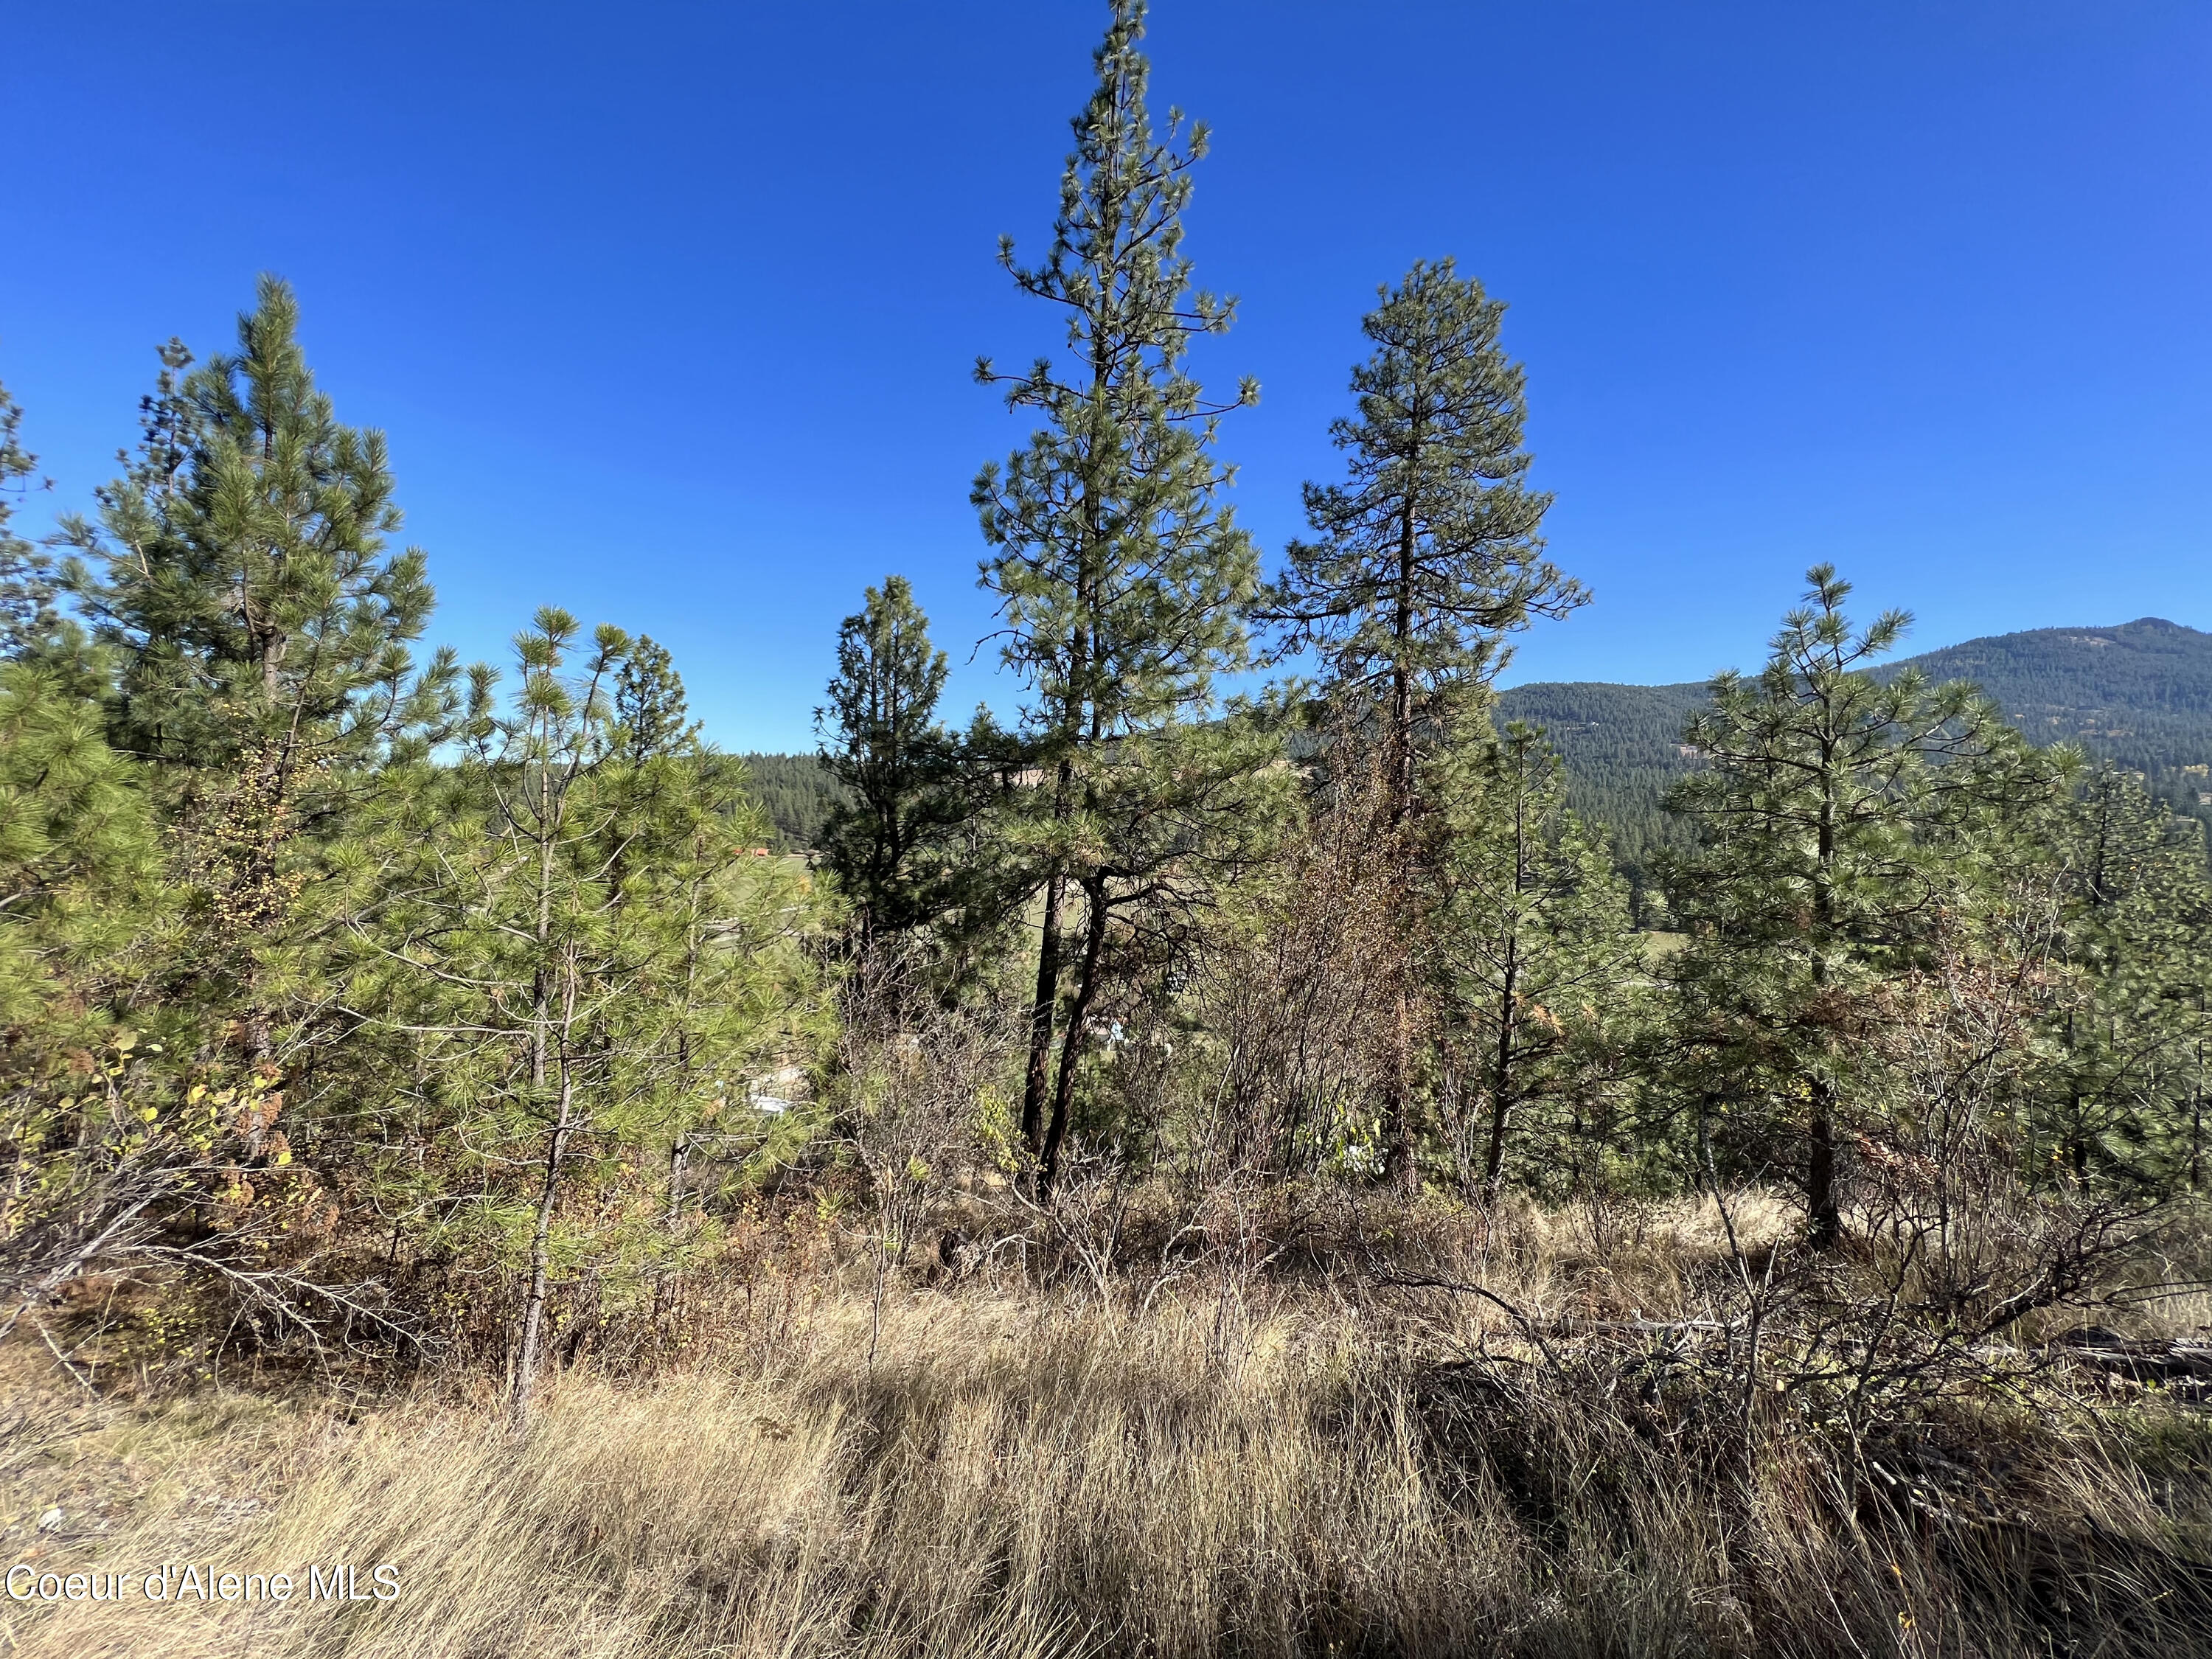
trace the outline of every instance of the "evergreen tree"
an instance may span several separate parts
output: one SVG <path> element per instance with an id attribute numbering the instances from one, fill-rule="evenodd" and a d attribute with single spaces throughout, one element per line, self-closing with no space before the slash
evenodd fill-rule
<path id="1" fill-rule="evenodd" d="M 2117 1175 L 2144 1188 L 2201 1188 L 2205 1176 L 2205 1061 L 2211 1035 L 2212 968 L 2202 947 L 2212 915 L 2202 828 L 2151 800 L 2140 776 L 2108 768 L 2090 775 L 2062 810 L 2043 850 L 2057 876 L 2057 958 L 2069 970 L 2067 988 L 2051 1018 L 2050 1062 L 2043 1079 L 2035 1139 L 2052 1167 L 2073 1180 Z"/>
<path id="2" fill-rule="evenodd" d="M 1176 910 L 1190 897 L 1198 866 L 1214 852 L 1231 861 L 1261 813 L 1247 787 L 1265 762 L 1265 749 L 1240 731 L 1194 732 L 1182 723 L 1213 708 L 1213 677 L 1247 660 L 1246 612 L 1258 586 L 1255 551 L 1220 498 L 1231 476 L 1212 455 L 1217 415 L 1258 395 L 1248 380 L 1232 404 L 1209 405 L 1183 364 L 1190 338 L 1227 329 L 1231 304 L 1192 287 L 1180 225 L 1206 131 L 1194 125 L 1183 148 L 1155 138 L 1146 111 L 1142 0 L 1112 0 L 1109 27 L 1095 58 L 1099 83 L 1075 125 L 1050 252 L 1041 266 L 1020 267 L 1005 240 L 1001 258 L 1021 291 L 1060 307 L 1066 315 L 1066 363 L 1041 357 L 1026 374 L 1007 378 L 1009 406 L 1037 410 L 1045 423 L 1001 468 L 986 466 L 973 493 L 993 554 L 981 573 L 1006 622 L 1003 658 L 1032 690 L 1024 724 L 1034 784 L 1012 792 L 999 821 L 1043 897 L 1021 1127 L 1044 1188 L 1055 1176 L 1087 1030 L 1120 916 L 1154 903 Z M 1070 897 L 1081 898 L 1080 934 L 1069 963 Z M 1072 978 L 1064 1018 L 1060 1009 L 1063 971 Z"/>
<path id="3" fill-rule="evenodd" d="M 164 1012 L 134 996 L 141 945 L 163 921 L 158 836 L 139 769 L 107 745 L 100 704 L 48 666 L 21 659 L 0 663 L 0 1335 L 27 1315 L 35 1327 L 54 1290 L 83 1268 L 85 1246 L 161 1201 L 183 1213 L 208 1188 L 204 1148 L 179 1149 L 149 1101 L 159 1098 L 163 1043 L 137 1041 L 147 1019 L 161 1030 Z M 165 1166 L 181 1178 L 166 1181 L 152 1172 Z"/>
<path id="4" fill-rule="evenodd" d="M 872 938 L 907 933 L 936 918 L 952 900 L 943 852 L 945 832 L 962 817 L 957 744 L 934 716 L 947 672 L 946 657 L 931 645 L 926 620 L 905 578 L 895 574 L 866 591 L 863 610 L 844 619 L 838 635 L 838 672 L 828 685 L 829 705 L 817 711 L 823 765 L 850 791 L 850 799 L 834 807 L 823 833 L 826 862 L 855 908 L 862 935 Z"/>
<path id="5" fill-rule="evenodd" d="M 1875 991 L 1912 966 L 1916 947 L 1947 914 L 1974 903 L 1978 838 L 1961 832 L 1978 809 L 2033 784 L 2033 772 L 2002 717 L 1966 682 L 1931 688 L 1916 671 L 1879 680 L 1867 666 L 1893 647 L 1911 619 L 1891 611 L 1856 634 L 1842 608 L 1850 587 L 1824 564 L 1808 572 L 1809 605 L 1787 614 L 1765 669 L 1753 679 L 1729 671 L 1712 682 L 1711 703 L 1684 731 L 1704 765 L 1674 788 L 1668 805 L 1696 822 L 1699 848 L 1667 866 L 1669 901 L 1693 941 L 1672 963 L 1683 1032 L 1705 1079 L 1687 1085 L 1705 1100 L 1734 1103 L 1739 1132 L 1765 1146 L 1776 1133 L 1797 1142 L 1787 1157 L 1802 1181 L 1814 1241 L 1832 1244 L 1842 1232 L 1841 1145 L 1858 1111 L 1878 1112 L 1881 1084 L 1863 1022 L 1881 1018 Z"/>
<path id="6" fill-rule="evenodd" d="M 574 619 L 548 608 L 515 642 L 521 684 L 502 708 L 491 670 L 477 669 L 457 768 L 416 763 L 386 791 L 353 862 L 356 877 L 383 897 L 349 927 L 356 948 L 350 1000 L 379 1028 L 414 1040 L 402 1077 L 423 1079 L 431 1097 L 410 1133 L 395 1120 L 380 1138 L 418 1148 L 417 1175 L 387 1170 L 388 1198 L 429 1221 L 449 1243 L 488 1243 L 521 1277 L 514 1412 L 522 1420 L 544 1351 L 555 1267 L 648 1252 L 678 1195 L 643 1187 L 637 1172 L 665 1163 L 675 1180 L 689 1139 L 743 1100 L 745 1073 L 804 1041 L 815 975 L 803 939 L 809 907 L 783 872 L 753 869 L 743 849 L 764 831 L 757 812 L 713 787 L 719 774 L 678 754 L 625 755 L 611 693 L 633 645 L 619 629 L 601 627 L 580 663 Z"/>
<path id="7" fill-rule="evenodd" d="M 623 760 L 635 767 L 653 757 L 696 752 L 701 725 L 688 720 L 688 702 L 682 679 L 675 669 L 670 652 L 647 635 L 639 636 L 617 671 L 612 696 L 613 742 Z"/>
<path id="8" fill-rule="evenodd" d="M 1352 373 L 1358 414 L 1332 423 L 1331 441 L 1349 457 L 1344 483 L 1304 486 L 1305 513 L 1318 540 L 1291 544 L 1286 571 L 1266 599 L 1269 614 L 1285 626 L 1289 645 L 1315 649 L 1331 683 L 1359 690 L 1381 705 L 1398 817 L 1410 811 L 1419 792 L 1420 746 L 1443 735 L 1446 698 L 1457 686 L 1486 684 L 1505 661 L 1503 638 L 1538 616 L 1562 616 L 1589 596 L 1542 557 L 1541 521 L 1552 497 L 1526 489 L 1524 373 L 1506 357 L 1498 338 L 1504 307 L 1447 260 L 1418 264 L 1362 322 L 1376 350 Z"/>
<path id="9" fill-rule="evenodd" d="M 101 490 L 99 520 L 65 519 L 64 536 L 81 551 L 66 576 L 102 639 L 120 653 L 116 738 L 129 752 L 184 767 L 266 770 L 277 799 L 289 802 L 314 778 L 359 770 L 423 742 L 447 714 L 456 675 L 449 652 L 417 674 L 409 647 L 425 630 L 434 599 L 419 550 L 389 554 L 386 540 L 400 525 L 383 434 L 339 424 L 297 341 L 298 306 L 288 284 L 264 276 L 254 311 L 240 318 L 237 355 L 216 357 L 179 380 L 191 359 L 175 342 L 163 350 L 161 383 L 145 405 L 142 447 L 126 475 Z"/>
<path id="10" fill-rule="evenodd" d="M 163 349 L 157 390 L 142 405 L 142 442 L 125 476 L 101 490 L 98 520 L 64 519 L 63 536 L 79 550 L 63 572 L 116 672 L 111 732 L 118 747 L 155 763 L 176 835 L 191 938 L 176 955 L 174 994 L 205 1002 L 236 1030 L 256 1065 L 273 1060 L 281 1044 L 275 1016 L 289 1000 L 320 1006 L 293 921 L 296 900 L 379 765 L 427 752 L 455 708 L 456 670 L 447 650 L 418 672 L 410 648 L 427 627 L 433 597 L 419 550 L 391 554 L 386 540 L 401 524 L 382 434 L 340 425 L 297 342 L 298 307 L 288 285 L 264 276 L 255 310 L 239 319 L 239 349 L 186 373 L 191 356 L 174 341 Z"/>
<path id="11" fill-rule="evenodd" d="M 1638 966 L 1642 944 L 1631 922 L 1626 887 L 1601 842 L 1568 811 L 1560 763 L 1536 731 L 1516 722 L 1499 738 L 1483 721 L 1479 735 L 1455 744 L 1431 769 L 1440 845 L 1432 859 L 1434 948 L 1450 1017 L 1447 1039 L 1464 1100 L 1459 1113 L 1463 1168 L 1479 1151 L 1480 1190 L 1494 1198 L 1505 1182 L 1509 1147 L 1525 1115 L 1548 1104 L 1574 1105 L 1589 1050 Z"/>
<path id="12" fill-rule="evenodd" d="M 1446 261 L 1418 264 L 1362 322 L 1376 351 L 1352 374 L 1358 415 L 1333 422 L 1332 441 L 1349 456 L 1346 482 L 1304 487 L 1305 512 L 1318 539 L 1291 545 L 1286 570 L 1266 597 L 1266 612 L 1284 627 L 1286 648 L 1312 647 L 1332 688 L 1355 705 L 1377 708 L 1392 824 L 1405 826 L 1419 803 L 1422 757 L 1450 724 L 1452 700 L 1480 692 L 1506 660 L 1502 639 L 1537 616 L 1562 616 L 1588 597 L 1541 556 L 1540 523 L 1552 498 L 1526 488 L 1524 377 L 1498 340 L 1504 307 Z M 1409 934 L 1400 945 L 1407 985 L 1395 1000 L 1400 1054 L 1386 1129 L 1392 1177 L 1406 1191 L 1418 1183 L 1413 1152 L 1415 1010 L 1409 1004 L 1419 921 L 1410 892 L 1395 908 Z"/>
<path id="13" fill-rule="evenodd" d="M 20 441 L 21 409 L 3 386 L 0 386 L 0 654 L 18 659 L 53 636 L 62 623 L 55 604 L 59 590 L 51 560 L 14 531 L 11 525 L 16 497 L 26 492 L 35 471 L 37 458 L 22 449 Z"/>
<path id="14" fill-rule="evenodd" d="M 89 981 L 104 978 L 149 918 L 157 893 L 157 839 L 140 777 L 106 742 L 99 704 L 73 692 L 48 671 L 29 663 L 0 664 L 0 1029 L 40 1024 L 58 1001 L 71 1004 L 75 1015 L 95 1015 L 101 997 L 86 994 Z"/>

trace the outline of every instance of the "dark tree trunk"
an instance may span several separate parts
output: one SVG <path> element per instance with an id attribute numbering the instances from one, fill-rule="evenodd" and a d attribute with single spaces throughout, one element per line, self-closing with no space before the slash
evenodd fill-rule
<path id="1" fill-rule="evenodd" d="M 1064 878 L 1056 874 L 1048 880 L 1030 1023 L 1021 1125 L 1024 1145 L 1033 1162 L 1042 1158 L 1046 1107 L 1050 1084 L 1050 1061 L 1058 1002 L 1061 948 L 1060 914 L 1064 904 Z"/>
<path id="2" fill-rule="evenodd" d="M 1484 1182 L 1486 1194 L 1494 1200 L 1502 1189 L 1505 1142 L 1516 1103 L 1513 1088 L 1513 1045 L 1516 1033 L 1515 1003 L 1520 965 L 1516 951 L 1509 944 L 1501 988 L 1498 1032 L 1492 1062 L 1492 1112 Z"/>
<path id="3" fill-rule="evenodd" d="M 1841 1240 L 1842 1230 L 1832 1094 L 1825 1080 L 1816 1079 L 1812 1081 L 1806 1185 L 1810 1241 L 1817 1249 L 1831 1249 Z"/>
<path id="4" fill-rule="evenodd" d="M 1085 883 L 1086 909 L 1084 953 L 1079 966 L 1077 982 L 1063 1036 L 1049 1122 L 1039 1166 L 1039 1196 L 1048 1198 L 1058 1177 L 1061 1152 L 1071 1112 L 1075 1076 L 1097 983 L 1107 922 L 1103 880 Z"/>

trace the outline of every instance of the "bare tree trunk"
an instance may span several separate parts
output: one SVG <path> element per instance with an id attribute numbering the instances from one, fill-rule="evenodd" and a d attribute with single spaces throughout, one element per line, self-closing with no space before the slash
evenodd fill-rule
<path id="1" fill-rule="evenodd" d="M 1103 881 L 1085 883 L 1086 916 L 1084 954 L 1079 968 L 1077 985 L 1063 1036 L 1051 1115 L 1039 1168 L 1039 1197 L 1048 1197 L 1059 1171 L 1060 1157 L 1071 1112 L 1075 1074 L 1096 987 L 1107 921 Z"/>
<path id="2" fill-rule="evenodd" d="M 1050 1058 L 1057 1012 L 1061 949 L 1060 920 L 1065 894 L 1065 878 L 1055 873 L 1047 883 L 1036 979 L 1029 1022 L 1028 1049 L 1022 1114 L 1022 1134 L 1033 1161 L 1042 1157 L 1046 1107 L 1050 1085 Z"/>
<path id="3" fill-rule="evenodd" d="M 1817 1249 L 1829 1249 L 1839 1242 L 1842 1234 L 1832 1091 L 1825 1079 L 1812 1079 L 1806 1188 L 1811 1242 Z"/>
<path id="4" fill-rule="evenodd" d="M 1485 1169 L 1484 1184 L 1486 1195 L 1495 1200 L 1502 1188 L 1504 1146 L 1516 1101 L 1512 1087 L 1512 1047 L 1516 1030 L 1515 1002 L 1520 964 L 1515 943 L 1509 940 L 1501 988 L 1498 1030 L 1493 1060 L 1490 1133 Z"/>
<path id="5" fill-rule="evenodd" d="M 519 1433 L 527 1425 L 531 1394 L 542 1346 L 543 1316 L 549 1285 L 550 1224 L 559 1191 L 561 1163 L 570 1130 L 571 1095 L 564 1059 L 559 1114 L 549 1140 L 530 1259 L 530 1277 L 511 1405 L 511 1426 Z"/>
<path id="6" fill-rule="evenodd" d="M 550 1224 L 559 1194 L 562 1162 L 574 1123 L 574 1076 L 570 1063 L 567 1025 L 573 1023 L 576 987 L 573 961 L 565 974 L 564 1029 L 556 1059 L 560 1079 L 556 1117 L 549 1139 L 530 1258 L 530 1276 L 511 1402 L 511 1426 L 518 1434 L 527 1426 L 532 1387 L 542 1346 L 544 1312 L 549 1286 Z"/>

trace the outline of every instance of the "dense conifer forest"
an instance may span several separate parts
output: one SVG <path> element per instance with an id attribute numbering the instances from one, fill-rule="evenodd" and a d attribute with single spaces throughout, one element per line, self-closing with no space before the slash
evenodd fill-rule
<path id="1" fill-rule="evenodd" d="M 831 815 L 851 797 L 817 755 L 748 751 L 741 757 L 748 775 L 750 793 L 768 816 L 781 851 L 802 852 L 818 848 Z"/>
<path id="2" fill-rule="evenodd" d="M 387 445 L 310 366 L 314 296 L 264 276 L 226 340 L 159 344 L 120 473 L 34 539 L 20 512 L 39 413 L 0 398 L 0 1533 L 18 1558 L 0 1649 L 27 1654 L 2200 1655 L 2212 1621 L 2211 896 L 2199 781 L 2212 755 L 2212 638 L 2163 621 L 2005 635 L 1902 659 L 1908 615 L 1864 612 L 1843 572 L 1816 563 L 1747 666 L 1697 686 L 1494 685 L 1511 641 L 1540 621 L 1571 629 L 1589 592 L 1556 557 L 1524 428 L 1543 371 L 1517 358 L 1505 301 L 1448 256 L 1382 273 L 1297 539 L 1263 548 L 1231 509 L 1231 457 L 1254 382 L 1200 383 L 1190 348 L 1234 333 L 1236 303 L 1200 283 L 1182 236 L 1209 135 L 1152 103 L 1141 0 L 1111 0 L 1043 248 L 1001 243 L 1000 275 L 1028 317 L 975 372 L 1030 432 L 970 485 L 1004 710 L 948 724 L 924 573 L 886 571 L 837 628 L 815 757 L 724 754 L 691 715 L 679 663 L 647 633 L 539 599 L 495 665 L 431 647 L 439 551 L 410 546 Z M 88 1600 L 40 1585 L 187 1558 L 228 1574 L 357 1559 L 392 1596 Z"/>

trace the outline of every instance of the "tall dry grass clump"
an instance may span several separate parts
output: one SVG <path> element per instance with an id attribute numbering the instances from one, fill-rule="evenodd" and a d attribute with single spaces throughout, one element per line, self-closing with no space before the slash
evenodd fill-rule
<path id="1" fill-rule="evenodd" d="M 1529 1214 L 1509 1235 L 1431 1224 L 1402 1289 L 1201 1272 L 1101 1297 L 1085 1279 L 900 1284 L 877 1310 L 866 1258 L 768 1345 L 728 1345 L 651 1376 L 617 1377 L 581 1364 L 554 1381 L 526 1437 L 512 1437 L 487 1379 L 481 1399 L 421 1395 L 366 1407 L 322 1396 L 284 1405 L 233 1396 L 61 1407 L 48 1381 L 17 1386 L 9 1552 L 79 1567 L 204 1560 L 236 1571 L 394 1564 L 403 1590 L 392 1602 L 4 1607 L 9 1644 L 22 1656 L 406 1656 L 1159 1655 L 2202 1654 L 2212 1611 L 2212 1436 L 2203 1417 L 2149 1395 L 2064 1421 L 1999 1390 L 1850 1439 L 1781 1403 L 1747 1419 L 1687 1302 L 1716 1272 L 1711 1216 L 1687 1210 L 1629 1229 L 1601 1262 L 1587 1217 Z M 1496 1303 L 1444 1288 L 1480 1270 Z"/>

